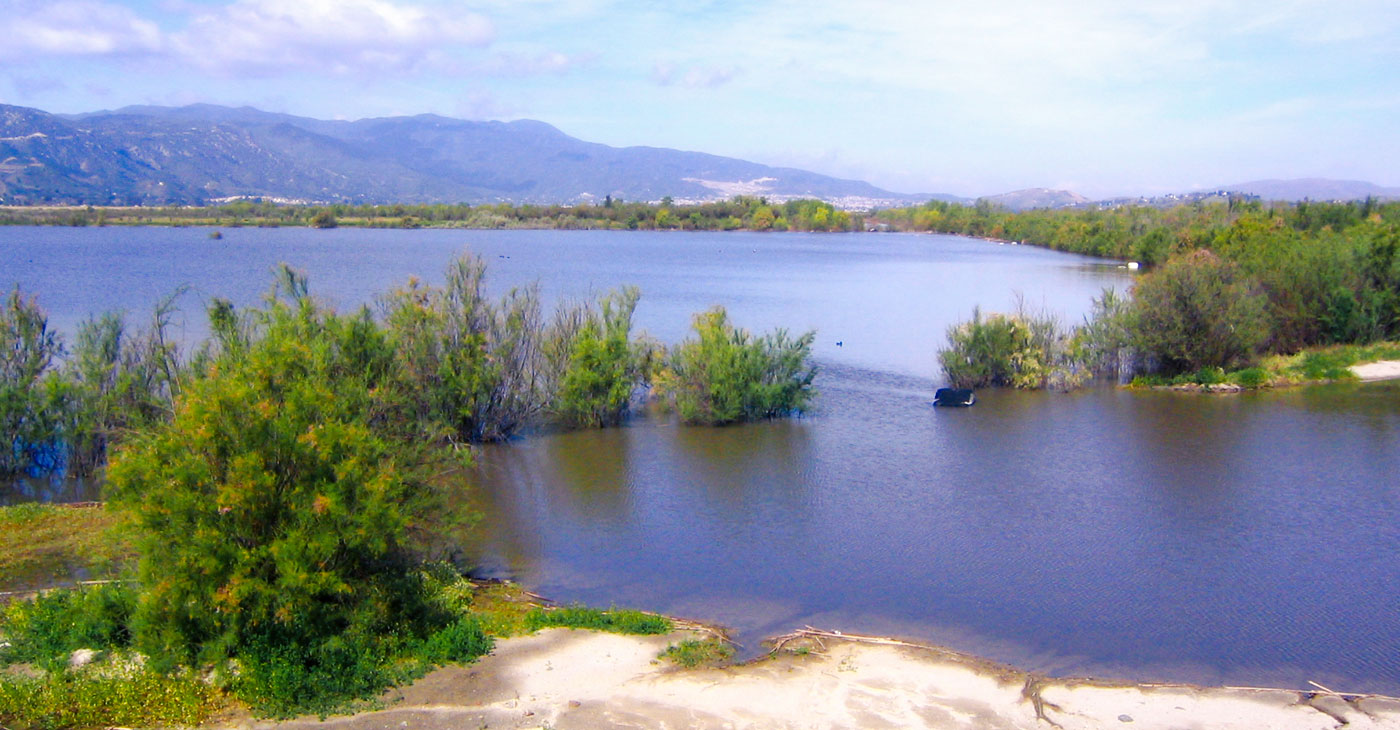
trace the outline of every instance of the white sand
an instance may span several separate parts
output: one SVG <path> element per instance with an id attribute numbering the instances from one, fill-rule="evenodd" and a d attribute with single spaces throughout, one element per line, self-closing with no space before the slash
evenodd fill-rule
<path id="1" fill-rule="evenodd" d="M 824 651 L 802 656 L 788 655 L 733 668 L 682 670 L 655 659 L 668 642 L 685 637 L 631 637 L 557 629 L 500 642 L 495 652 L 472 666 L 443 668 L 398 693 L 388 709 L 354 716 L 257 726 L 291 728 L 543 728 L 963 728 L 975 729 L 1194 728 L 1257 730 L 1272 728 L 1400 728 L 1400 701 L 1381 699 L 1351 700 L 1284 690 L 1239 690 L 1177 686 L 1113 685 L 1075 680 L 1048 680 L 972 658 L 937 650 L 827 640 Z M 225 724 L 249 728 L 248 721 Z"/>
<path id="2" fill-rule="evenodd" d="M 1396 379 L 1400 379 L 1400 361 L 1390 360 L 1392 361 L 1381 361 L 1360 365 L 1353 366 L 1349 369 L 1362 381 L 1370 381 Z"/>

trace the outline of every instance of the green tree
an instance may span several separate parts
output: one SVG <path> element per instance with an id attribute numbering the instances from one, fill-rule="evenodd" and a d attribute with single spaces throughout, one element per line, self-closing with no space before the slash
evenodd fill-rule
<path id="1" fill-rule="evenodd" d="M 48 326 L 47 315 L 32 297 L 24 297 L 16 286 L 0 306 L 0 477 L 13 476 L 30 469 L 53 469 L 61 465 L 63 454 L 60 425 L 65 405 L 62 391 L 49 375 L 52 366 L 63 353 L 62 340 Z"/>
<path id="2" fill-rule="evenodd" d="M 1233 368 L 1246 366 L 1255 358 L 1269 336 L 1268 302 L 1255 281 L 1244 275 L 1236 264 L 1223 260 L 1206 250 L 1198 250 L 1171 260 L 1164 266 L 1140 279 L 1135 289 L 1137 337 L 1146 353 L 1157 358 L 1168 372 L 1188 372 L 1208 367 Z"/>
<path id="3" fill-rule="evenodd" d="M 781 329 L 758 337 L 733 326 L 723 308 L 717 307 L 694 317 L 693 326 L 696 336 L 675 347 L 657 378 L 658 389 L 670 399 L 686 423 L 716 425 L 789 415 L 804 410 L 813 394 L 811 385 L 817 370 L 809 360 L 815 333 L 810 331 L 794 339 Z"/>
<path id="4" fill-rule="evenodd" d="M 627 412 L 633 391 L 642 378 L 641 359 L 631 339 L 631 321 L 640 293 L 636 287 L 628 287 L 602 299 L 597 309 L 582 314 L 583 321 L 567 339 L 567 358 L 551 409 L 557 421 L 573 427 L 596 427 L 618 425 Z"/>
<path id="5" fill-rule="evenodd" d="M 365 315 L 342 317 L 316 306 L 295 277 L 287 277 L 291 286 L 257 318 L 257 335 L 243 347 L 225 348 L 183 393 L 173 419 L 119 446 L 108 470 L 110 495 L 133 514 L 141 529 L 140 598 L 135 621 L 137 646 L 159 662 L 192 665 L 237 657 L 249 692 L 265 690 L 271 677 L 299 678 L 295 695 L 368 695 L 390 681 L 387 665 L 393 643 L 414 632 L 423 618 L 421 588 L 412 571 L 406 535 L 432 494 L 416 471 L 411 445 L 390 440 L 376 420 L 376 385 L 383 382 L 384 359 L 365 345 Z"/>

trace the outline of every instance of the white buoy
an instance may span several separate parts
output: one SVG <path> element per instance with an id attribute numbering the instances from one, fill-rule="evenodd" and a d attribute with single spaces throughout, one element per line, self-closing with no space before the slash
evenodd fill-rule
<path id="1" fill-rule="evenodd" d="M 1140 268 L 1139 263 L 1135 261 L 1131 261 L 1127 263 L 1127 268 L 1130 270 L 1136 270 Z"/>

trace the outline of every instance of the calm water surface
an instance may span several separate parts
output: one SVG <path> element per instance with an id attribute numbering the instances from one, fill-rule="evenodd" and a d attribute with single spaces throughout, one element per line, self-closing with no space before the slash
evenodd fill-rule
<path id="1" fill-rule="evenodd" d="M 1017 296 L 1077 321 L 1101 287 L 1128 285 L 1127 272 L 1090 259 L 942 236 L 519 232 L 228 230 L 220 242 L 198 229 L 0 229 L 0 283 L 36 292 L 59 326 L 70 330 L 86 313 L 115 308 L 138 314 L 175 286 L 188 283 L 186 336 L 202 336 L 201 299 L 217 295 L 251 304 L 267 288 L 269 267 L 283 260 L 309 271 L 313 291 L 349 307 L 415 274 L 437 282 L 444 263 L 466 247 L 486 257 L 495 290 L 538 281 L 547 299 L 587 296 L 629 282 L 643 288 L 638 324 L 665 342 L 683 338 L 692 312 L 722 303 L 743 326 L 818 329 L 819 401 L 803 419 L 720 429 L 679 427 L 663 417 L 639 417 L 622 429 L 534 437 L 484 449 L 476 472 L 463 478 L 487 516 L 476 547 L 485 572 L 516 577 L 551 597 L 659 610 L 729 624 L 746 645 L 804 623 L 929 640 L 1037 670 L 1118 677 L 1300 686 L 1308 679 L 1353 691 L 1400 692 L 1400 389 L 1394 384 L 1321 386 L 1228 398 L 1092 389 L 1071 394 L 983 391 L 975 409 L 935 411 L 927 405 L 937 378 L 933 358 L 947 324 L 967 317 L 973 306 L 1006 310 Z"/>

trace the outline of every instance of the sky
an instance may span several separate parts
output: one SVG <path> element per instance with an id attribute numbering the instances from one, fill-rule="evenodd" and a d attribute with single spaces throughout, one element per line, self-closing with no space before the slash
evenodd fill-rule
<path id="1" fill-rule="evenodd" d="M 0 0 L 0 102 L 70 114 L 140 104 L 217 103 L 332 120 L 428 113 L 471 119 L 539 119 L 581 139 L 618 146 L 647 145 L 701 151 L 864 180 L 897 192 L 986 195 L 1031 187 L 1067 188 L 1092 197 L 1179 192 L 1266 178 L 1330 177 L 1400 186 L 1400 3 L 1395 0 L 1173 0 L 1164 3 L 1117 0 L 778 0 L 655 2 L 619 0 Z"/>

